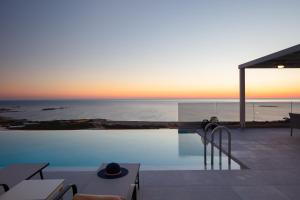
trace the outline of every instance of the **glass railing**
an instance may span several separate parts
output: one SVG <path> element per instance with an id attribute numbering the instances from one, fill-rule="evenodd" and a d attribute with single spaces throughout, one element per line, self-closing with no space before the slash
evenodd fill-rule
<path id="1" fill-rule="evenodd" d="M 198 103 L 195 102 L 191 103 L 178 103 L 178 121 L 199 121 L 205 119 L 210 119 L 211 116 L 217 116 L 220 121 L 239 121 L 239 102 L 202 102 Z M 300 113 L 300 102 L 299 101 L 295 102 L 246 102 L 246 121 L 271 121 L 284 120 L 284 118 L 288 118 L 290 112 L 296 113 Z"/>
<path id="2" fill-rule="evenodd" d="M 300 113 L 300 102 L 250 102 L 246 104 L 246 120 L 249 121 L 271 121 L 282 120 L 285 118 L 289 118 L 289 113 Z"/>

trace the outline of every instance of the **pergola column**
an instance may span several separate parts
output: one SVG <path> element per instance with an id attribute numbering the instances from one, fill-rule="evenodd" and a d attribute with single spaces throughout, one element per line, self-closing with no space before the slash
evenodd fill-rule
<path id="1" fill-rule="evenodd" d="M 241 68 L 239 69 L 240 85 L 240 124 L 241 128 L 244 128 L 245 126 L 245 68 Z"/>

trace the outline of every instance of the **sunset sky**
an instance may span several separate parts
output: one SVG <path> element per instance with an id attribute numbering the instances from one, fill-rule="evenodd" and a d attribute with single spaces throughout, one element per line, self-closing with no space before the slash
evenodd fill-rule
<path id="1" fill-rule="evenodd" d="M 37 0 L 20 1 L 2 0 L 0 4 L 0 99 L 57 99 L 80 98 L 237 98 L 239 94 L 239 76 L 238 65 L 251 60 L 300 43 L 300 0 L 259 0 L 245 1 L 241 0 L 173 1 L 162 0 L 134 1 L 94 0 L 79 1 Z M 246 93 L 248 98 L 300 98 L 300 69 L 254 69 L 246 71 Z"/>

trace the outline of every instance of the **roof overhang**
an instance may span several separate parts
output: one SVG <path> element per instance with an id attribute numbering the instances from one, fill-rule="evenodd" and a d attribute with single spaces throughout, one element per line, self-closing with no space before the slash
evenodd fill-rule
<path id="1" fill-rule="evenodd" d="M 243 64 L 239 65 L 239 69 L 252 68 L 276 68 L 280 65 L 283 65 L 285 69 L 286 68 L 300 68 L 300 44 L 288 48 L 263 57 L 253 60 Z"/>

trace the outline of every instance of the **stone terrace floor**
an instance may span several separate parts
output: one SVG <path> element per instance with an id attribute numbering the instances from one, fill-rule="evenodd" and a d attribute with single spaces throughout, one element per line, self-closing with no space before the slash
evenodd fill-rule
<path id="1" fill-rule="evenodd" d="M 197 200 L 201 199 L 210 200 L 280 200 L 300 200 L 300 130 L 294 130 L 294 136 L 290 138 L 290 129 L 284 128 L 265 128 L 263 129 L 233 129 L 232 142 L 232 154 L 251 169 L 243 170 L 221 171 L 197 171 L 193 170 L 171 171 L 142 171 L 140 177 L 141 185 L 139 193 L 139 199 L 148 200 Z M 62 178 L 66 179 L 66 184 L 71 183 L 77 183 L 79 190 L 88 183 L 88 178 L 91 172 L 79 172 L 65 171 L 61 172 L 55 171 L 47 171 L 44 178 Z"/>

